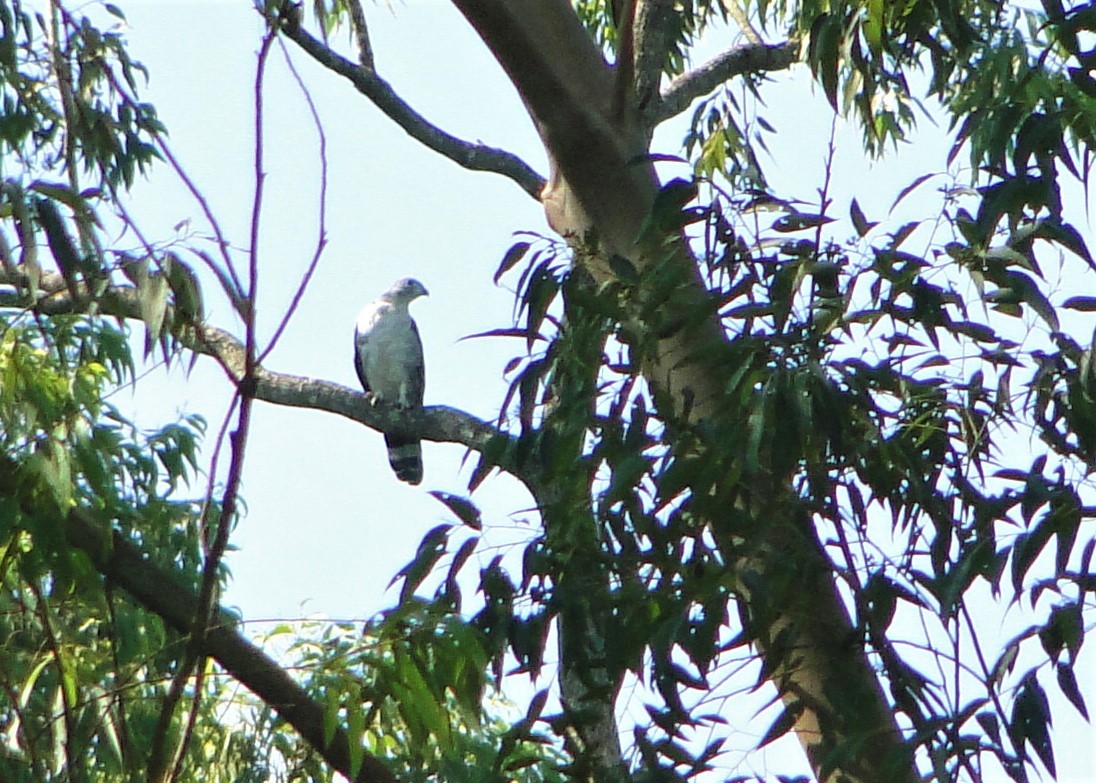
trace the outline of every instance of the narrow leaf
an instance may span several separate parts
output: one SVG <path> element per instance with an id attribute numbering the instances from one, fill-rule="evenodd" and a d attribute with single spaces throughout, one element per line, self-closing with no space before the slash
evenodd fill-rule
<path id="1" fill-rule="evenodd" d="M 482 518 L 480 510 L 471 500 L 462 496 L 435 490 L 428 493 L 444 505 L 459 518 L 463 524 L 478 531 L 482 530 Z"/>
<path id="2" fill-rule="evenodd" d="M 1096 297 L 1086 296 L 1075 296 L 1066 300 L 1062 306 L 1063 308 L 1076 310 L 1084 312 L 1092 312 L 1096 311 Z"/>
<path id="3" fill-rule="evenodd" d="M 1089 721 L 1089 716 L 1085 702 L 1078 685 L 1072 665 L 1061 662 L 1057 667 L 1056 671 L 1058 684 L 1063 694 L 1075 707 L 1085 720 Z"/>
<path id="4" fill-rule="evenodd" d="M 526 241 L 519 241 L 510 247 L 505 254 L 493 278 L 494 283 L 497 284 L 503 275 L 517 264 L 525 255 L 531 246 L 531 243 Z"/>
<path id="5" fill-rule="evenodd" d="M 817 227 L 831 222 L 835 219 L 819 214 L 794 213 L 782 217 L 778 219 L 772 224 L 772 228 L 776 231 L 783 233 L 793 232 Z"/>
<path id="6" fill-rule="evenodd" d="M 798 702 L 794 702 L 786 707 L 768 729 L 756 747 L 758 749 L 762 748 L 786 734 L 792 729 L 803 710 L 803 706 Z"/>
<path id="7" fill-rule="evenodd" d="M 856 199 L 853 198 L 850 205 L 850 217 L 854 227 L 859 237 L 863 238 L 873 227 L 877 225 L 877 222 L 869 222 L 866 218 Z"/>
<path id="8" fill-rule="evenodd" d="M 446 542 L 450 525 L 439 525 L 428 532 L 423 538 L 413 560 L 401 569 L 392 579 L 389 586 L 401 579 L 405 580 L 401 590 L 400 599 L 401 604 L 410 598 L 432 570 L 446 550 Z"/>
<path id="9" fill-rule="evenodd" d="M 896 198 L 891 207 L 891 212 L 911 193 L 930 178 L 937 176 L 937 173 L 929 173 L 920 176 L 902 190 Z"/>

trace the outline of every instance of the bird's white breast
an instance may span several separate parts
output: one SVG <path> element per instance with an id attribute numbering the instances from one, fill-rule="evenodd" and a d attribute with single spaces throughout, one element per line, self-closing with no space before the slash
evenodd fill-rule
<path id="1" fill-rule="evenodd" d="M 414 374 L 421 362 L 421 344 L 412 320 L 406 309 L 386 302 L 382 302 L 363 311 L 358 319 L 356 333 L 357 359 L 372 392 L 383 401 L 404 406 L 410 406 L 421 403 L 410 398 Z"/>

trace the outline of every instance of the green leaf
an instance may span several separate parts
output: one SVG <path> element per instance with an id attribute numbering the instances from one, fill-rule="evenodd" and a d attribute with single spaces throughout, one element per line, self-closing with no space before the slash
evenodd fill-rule
<path id="1" fill-rule="evenodd" d="M 873 54 L 877 59 L 882 57 L 883 33 L 885 27 L 884 14 L 886 4 L 884 0 L 868 0 L 867 7 L 867 18 L 863 26 L 864 35 Z"/>
<path id="2" fill-rule="evenodd" d="M 1080 233 L 1071 225 L 1060 220 L 1048 218 L 1040 222 L 1034 236 L 1057 243 L 1084 260 L 1092 269 L 1096 269 L 1096 263 Z"/>
<path id="3" fill-rule="evenodd" d="M 419 547 L 413 560 L 402 568 L 389 583 L 390 587 L 402 578 L 404 583 L 400 593 L 400 604 L 405 603 L 412 598 L 414 593 L 431 572 L 446 550 L 446 543 L 450 529 L 450 525 L 439 525 L 427 532 L 420 543 Z"/>
<path id="4" fill-rule="evenodd" d="M 676 231 L 689 222 L 692 215 L 685 212 L 686 205 L 697 198 L 698 192 L 697 182 L 680 178 L 674 178 L 661 187 L 655 197 L 651 210 L 650 223 L 652 227 L 664 233 Z"/>
<path id="5" fill-rule="evenodd" d="M 339 712 L 341 704 L 341 695 L 333 688 L 329 688 L 324 695 L 323 737 L 325 745 L 330 744 L 335 735 L 339 722 Z"/>
<path id="6" fill-rule="evenodd" d="M 1084 312 L 1096 312 L 1096 297 L 1086 296 L 1074 296 L 1066 300 L 1062 305 L 1063 308 L 1076 310 Z"/>
<path id="7" fill-rule="evenodd" d="M 1026 274 L 1015 270 L 1007 270 L 1003 288 L 986 298 L 992 301 L 1010 304 L 1014 301 L 1027 304 L 1040 317 L 1044 320 L 1053 331 L 1059 331 L 1060 324 L 1056 309 L 1032 278 Z"/>
<path id="8" fill-rule="evenodd" d="M 1057 661 L 1063 650 L 1068 651 L 1070 661 L 1075 661 L 1084 637 L 1084 621 L 1080 606 L 1071 603 L 1053 608 L 1049 618 L 1039 632 L 1040 643 L 1050 659 Z"/>
<path id="9" fill-rule="evenodd" d="M 609 259 L 609 265 L 611 270 L 618 278 L 626 283 L 636 283 L 639 279 L 639 274 L 634 264 L 627 258 L 618 254 L 612 254 Z"/>
<path id="10" fill-rule="evenodd" d="M 465 525 L 480 532 L 483 527 L 481 512 L 478 508 L 470 499 L 441 491 L 433 490 L 428 493 L 448 508 Z"/>
<path id="11" fill-rule="evenodd" d="M 173 253 L 167 253 L 164 258 L 164 269 L 178 321 L 189 324 L 201 322 L 204 318 L 204 308 L 200 284 L 197 276 L 192 269 Z"/>
<path id="12" fill-rule="evenodd" d="M 783 233 L 789 233 L 818 227 L 834 221 L 834 219 L 821 214 L 807 214 L 798 212 L 778 218 L 772 225 L 773 230 Z"/>
<path id="13" fill-rule="evenodd" d="M 407 691 L 410 698 L 401 699 L 398 706 L 401 715 L 409 725 L 420 725 L 443 747 L 448 746 L 450 734 L 450 725 L 448 717 L 428 683 L 419 667 L 411 656 L 402 653 L 402 648 L 396 648 L 396 668 L 401 684 Z"/>
<path id="14" fill-rule="evenodd" d="M 477 536 L 464 541 L 454 556 L 447 575 L 447 582 L 451 584 L 453 590 L 457 590 L 456 581 L 456 576 L 473 554 L 480 540 Z"/>
<path id="15" fill-rule="evenodd" d="M 348 719 L 347 734 L 349 742 L 350 766 L 350 776 L 352 780 L 357 779 L 365 754 L 365 747 L 363 741 L 365 733 L 365 710 L 360 706 L 352 704 L 348 706 Z"/>
<path id="16" fill-rule="evenodd" d="M 493 278 L 494 283 L 497 284 L 503 275 L 517 264 L 525 255 L 531 247 L 531 243 L 526 241 L 519 241 L 510 247 L 506 252 Z"/>
<path id="17" fill-rule="evenodd" d="M 838 111 L 837 95 L 838 77 L 841 59 L 840 52 L 843 36 L 843 23 L 841 17 L 828 13 L 822 13 L 815 21 L 810 32 L 809 58 L 812 70 L 821 83 L 826 96 L 834 111 Z"/>
<path id="18" fill-rule="evenodd" d="M 1090 720 L 1085 702 L 1078 685 L 1073 668 L 1073 664 L 1062 662 L 1056 666 L 1057 681 L 1061 691 L 1086 721 Z"/>
<path id="19" fill-rule="evenodd" d="M 1026 676 L 1019 694 L 1014 703 L 1010 721 L 1009 732 L 1015 746 L 1019 748 L 1026 742 L 1031 746 L 1052 776 L 1056 776 L 1056 769 L 1050 732 L 1051 718 L 1048 700 L 1033 671 Z"/>
<path id="20" fill-rule="evenodd" d="M 863 238 L 875 226 L 879 223 L 868 221 L 855 198 L 853 198 L 850 205 L 850 217 L 855 230 L 859 237 Z"/>
<path id="21" fill-rule="evenodd" d="M 794 726 L 804 709 L 803 703 L 796 701 L 785 707 L 781 713 L 774 721 L 755 747 L 761 749 L 788 733 Z"/>
<path id="22" fill-rule="evenodd" d="M 908 196 L 925 182 L 932 178 L 941 175 L 938 173 L 927 173 L 918 177 L 912 182 L 901 190 L 891 206 L 891 212 Z"/>
<path id="23" fill-rule="evenodd" d="M 80 215 L 88 212 L 88 205 L 83 195 L 73 190 L 71 186 L 64 183 L 59 183 L 36 180 L 27 188 L 51 199 L 61 202 L 70 208 L 75 214 Z"/>

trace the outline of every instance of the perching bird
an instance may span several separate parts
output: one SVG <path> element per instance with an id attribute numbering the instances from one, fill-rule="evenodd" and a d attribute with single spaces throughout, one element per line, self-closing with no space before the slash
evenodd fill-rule
<path id="1" fill-rule="evenodd" d="M 398 281 L 381 297 L 363 309 L 358 318 L 355 333 L 355 367 L 364 390 L 373 401 L 405 408 L 422 407 L 424 392 L 424 365 L 422 343 L 415 323 L 408 311 L 408 306 L 415 298 L 429 294 L 422 283 L 409 277 Z M 423 474 L 421 442 L 417 439 L 391 435 L 385 435 L 391 467 L 399 479 L 413 485 L 420 484 Z"/>

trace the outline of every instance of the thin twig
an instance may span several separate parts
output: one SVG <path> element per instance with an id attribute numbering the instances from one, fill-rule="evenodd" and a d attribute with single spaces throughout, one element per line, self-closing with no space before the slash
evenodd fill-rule
<path id="1" fill-rule="evenodd" d="M 256 310 L 257 303 L 261 216 L 265 191 L 264 152 L 265 148 L 264 101 L 263 93 L 266 64 L 275 35 L 273 31 L 267 31 L 259 51 L 254 89 L 254 144 L 253 161 L 254 191 L 250 221 L 249 240 L 248 287 L 246 295 L 250 305 L 245 320 L 246 342 L 249 357 L 254 358 Z"/>
<path id="2" fill-rule="evenodd" d="M 826 217 L 831 201 L 829 195 L 836 153 L 836 128 L 838 117 L 835 113 L 831 119 L 831 126 L 827 150 L 823 184 L 819 191 L 819 214 Z M 820 255 L 824 222 L 816 228 L 814 246 L 815 261 L 821 261 Z"/>
<path id="3" fill-rule="evenodd" d="M 328 178 L 327 140 L 317 108 L 308 89 L 292 61 L 284 43 L 279 41 L 287 66 L 305 98 L 319 139 L 320 183 L 318 227 L 318 235 L 315 249 L 311 260 L 286 311 L 269 343 L 259 356 L 257 361 L 260 366 L 275 347 L 299 305 L 322 256 L 327 244 L 327 231 L 326 227 Z"/>
<path id="4" fill-rule="evenodd" d="M 193 672 L 195 679 L 191 716 L 177 746 L 171 773 L 174 778 L 181 770 L 183 757 L 195 724 L 194 717 L 199 709 L 206 655 L 205 640 L 212 611 L 217 602 L 217 576 L 228 545 L 232 520 L 235 514 L 249 431 L 257 365 L 255 361 L 259 243 L 264 187 L 264 132 L 263 91 L 266 63 L 276 34 L 269 30 L 264 37 L 258 56 L 254 89 L 255 113 L 255 140 L 254 157 L 255 188 L 252 205 L 246 306 L 244 310 L 245 340 L 244 374 L 235 387 L 238 410 L 235 430 L 229 434 L 231 459 L 224 492 L 212 542 L 204 564 L 190 641 L 161 713 L 159 729 L 165 732 L 182 692 L 182 686 Z M 158 753 L 150 763 L 150 779 L 159 780 L 166 774 L 167 760 L 161 743 L 157 743 Z M 212 505 L 210 495 L 207 499 L 207 511 Z"/>
<path id="5" fill-rule="evenodd" d="M 243 287 L 240 279 L 228 250 L 230 245 L 223 232 L 219 222 L 214 215 L 207 199 L 190 177 L 176 157 L 164 138 L 159 133 L 154 136 L 158 148 L 174 171 L 195 200 L 203 214 L 213 233 L 227 273 L 235 286 L 237 292 L 243 292 Z M 235 292 L 226 291 L 235 306 Z"/>

